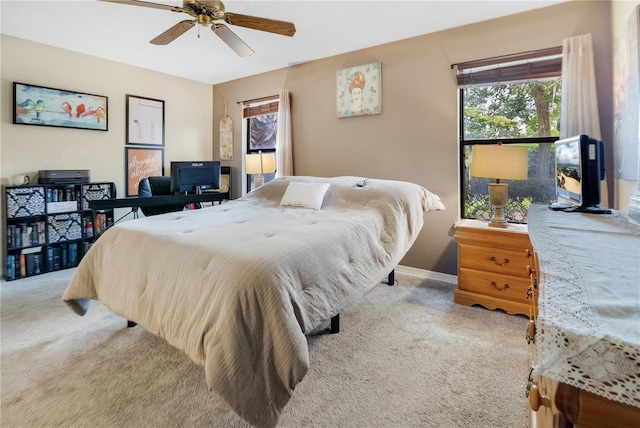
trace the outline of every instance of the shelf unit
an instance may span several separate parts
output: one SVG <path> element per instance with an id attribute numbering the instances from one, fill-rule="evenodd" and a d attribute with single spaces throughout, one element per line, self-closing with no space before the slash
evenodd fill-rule
<path id="1" fill-rule="evenodd" d="M 39 274 L 75 267 L 93 243 L 114 221 L 113 210 L 103 210 L 96 212 L 89 208 L 87 201 L 117 197 L 115 185 L 112 181 L 80 184 L 47 184 L 12 186 L 3 186 L 3 261 L 4 265 L 3 274 L 5 280 L 9 281 Z"/>

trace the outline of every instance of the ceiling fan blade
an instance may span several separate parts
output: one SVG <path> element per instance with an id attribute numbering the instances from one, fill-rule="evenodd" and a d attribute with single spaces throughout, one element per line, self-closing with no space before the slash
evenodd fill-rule
<path id="1" fill-rule="evenodd" d="M 159 45 L 166 45 L 168 44 L 187 31 L 195 26 L 195 20 L 185 20 L 178 23 L 167 30 L 149 42 L 152 44 Z"/>
<path id="2" fill-rule="evenodd" d="M 276 20 L 233 13 L 225 13 L 225 21 L 229 24 L 262 31 L 269 32 L 291 37 L 295 34 L 296 30 L 295 25 L 290 22 Z"/>
<path id="3" fill-rule="evenodd" d="M 153 8 L 168 10 L 176 12 L 182 12 L 184 11 L 182 7 L 175 6 L 150 2 L 137 0 L 98 0 L 100 1 L 116 3 L 128 5 L 132 5 Z"/>
<path id="4" fill-rule="evenodd" d="M 226 26 L 222 24 L 213 24 L 211 27 L 212 31 L 219 37 L 232 49 L 241 57 L 245 57 L 253 55 L 255 52 L 243 41 L 231 30 Z"/>

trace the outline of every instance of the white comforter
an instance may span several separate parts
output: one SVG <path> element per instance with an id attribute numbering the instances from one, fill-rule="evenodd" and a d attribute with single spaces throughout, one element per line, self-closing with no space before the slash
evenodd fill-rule
<path id="1" fill-rule="evenodd" d="M 306 333 L 338 313 L 343 308 L 377 284 L 394 268 L 411 246 L 423 225 L 423 213 L 444 208 L 438 198 L 421 186 L 404 182 L 369 179 L 364 187 L 356 187 L 359 177 L 318 178 L 314 177 L 285 177 L 270 182 L 242 198 L 209 208 L 168 214 L 124 222 L 113 227 L 100 237 L 82 260 L 64 294 L 63 300 L 82 316 L 93 300 L 99 300 L 111 310 L 166 340 L 205 368 L 207 382 L 243 419 L 256 426 L 275 426 L 297 383 L 303 379 L 309 367 Z M 288 184 L 292 180 L 331 183 L 321 210 L 278 206 Z"/>

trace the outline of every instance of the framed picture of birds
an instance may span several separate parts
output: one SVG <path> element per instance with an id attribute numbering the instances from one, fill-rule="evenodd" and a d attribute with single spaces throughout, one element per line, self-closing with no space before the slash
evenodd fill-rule
<path id="1" fill-rule="evenodd" d="M 13 123 L 23 125 L 51 126 L 106 131 L 108 130 L 108 97 L 104 96 L 51 88 L 15 82 L 13 86 L 14 101 L 13 106 Z"/>

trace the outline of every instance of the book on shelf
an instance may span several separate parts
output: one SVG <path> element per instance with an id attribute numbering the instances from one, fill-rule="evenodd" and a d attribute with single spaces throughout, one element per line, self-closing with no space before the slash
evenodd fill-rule
<path id="1" fill-rule="evenodd" d="M 15 270 L 16 266 L 15 255 L 10 253 L 7 257 L 7 262 L 5 278 L 8 280 L 12 280 L 15 279 Z"/>
<path id="2" fill-rule="evenodd" d="M 29 254 L 25 254 L 25 270 L 26 276 L 30 276 L 34 275 L 35 269 L 35 254 L 31 253 Z"/>
<path id="3" fill-rule="evenodd" d="M 69 266 L 69 258 L 68 249 L 67 245 L 61 245 L 60 249 L 61 251 L 61 267 L 64 268 L 68 268 Z"/>
<path id="4" fill-rule="evenodd" d="M 7 230 L 6 237 L 7 235 L 7 240 L 6 244 L 8 248 L 14 248 L 15 246 L 14 242 L 15 226 L 13 225 L 7 225 Z"/>
<path id="5" fill-rule="evenodd" d="M 60 247 L 48 247 L 47 257 L 48 261 L 49 271 L 60 270 L 62 266 L 61 263 L 61 252 Z"/>
<path id="6" fill-rule="evenodd" d="M 69 246 L 69 263 L 70 267 L 74 267 L 77 266 L 78 262 L 78 253 L 77 249 L 78 249 L 77 243 L 70 243 Z"/>
<path id="7" fill-rule="evenodd" d="M 21 277 L 25 277 L 26 275 L 26 265 L 25 254 L 23 253 L 21 253 L 19 258 L 20 262 L 20 275 Z"/>

